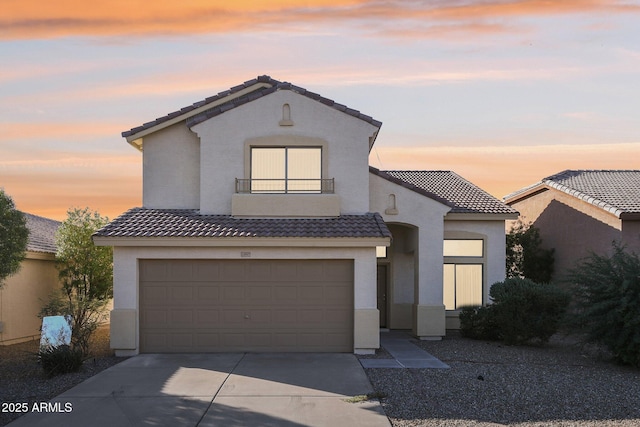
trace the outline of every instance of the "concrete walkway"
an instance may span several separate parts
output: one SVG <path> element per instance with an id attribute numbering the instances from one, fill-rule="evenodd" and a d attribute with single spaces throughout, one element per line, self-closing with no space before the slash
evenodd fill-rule
<path id="1" fill-rule="evenodd" d="M 10 427 L 101 426 L 274 426 L 349 426 L 386 427 L 391 426 L 378 401 L 348 403 L 347 398 L 373 392 L 370 382 L 353 354 L 302 354 L 197 354 L 165 355 L 151 354 L 133 357 L 100 373 L 53 399 L 48 406 L 49 413 L 32 412 L 11 423 Z"/>
<path id="2" fill-rule="evenodd" d="M 393 356 L 394 359 L 360 359 L 360 362 L 364 368 L 423 368 L 448 369 L 449 366 L 409 341 L 415 338 L 403 331 L 386 331 L 380 333 L 380 342 L 382 347 Z"/>

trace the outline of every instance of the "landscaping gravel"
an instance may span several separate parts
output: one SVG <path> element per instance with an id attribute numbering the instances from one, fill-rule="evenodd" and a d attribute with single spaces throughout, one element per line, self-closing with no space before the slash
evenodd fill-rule
<path id="1" fill-rule="evenodd" d="M 571 337 L 557 336 L 546 347 L 512 347 L 493 342 L 469 340 L 451 332 L 441 341 L 412 341 L 417 345 L 449 365 L 451 369 L 365 369 L 377 395 L 382 396 L 381 403 L 393 426 L 537 426 L 610 426 L 623 427 L 640 426 L 640 370 L 615 365 L 609 361 L 607 353 L 592 347 L 580 346 Z M 80 372 L 58 376 L 50 379 L 45 377 L 35 355 L 37 351 L 37 341 L 0 348 L 0 402 L 44 402 L 124 359 L 114 357 L 108 346 L 108 328 L 99 332 L 92 347 L 95 357 L 86 361 Z M 0 426 L 4 426 L 21 414 L 0 412 Z M 391 358 L 390 354 L 382 349 L 372 356 L 360 356 L 370 358 Z"/>
<path id="2" fill-rule="evenodd" d="M 593 347 L 582 346 L 569 337 L 557 336 L 545 347 L 512 347 L 493 342 L 469 340 L 451 332 L 443 341 L 412 341 L 417 345 L 449 365 L 451 369 L 365 369 L 375 391 L 382 396 L 381 403 L 393 426 L 496 426 L 501 425 L 532 426 L 640 426 L 640 370 L 618 366 L 610 362 L 607 354 Z M 383 351 L 374 357 L 391 357 Z"/>
<path id="3" fill-rule="evenodd" d="M 92 357 L 86 360 L 79 372 L 61 375 L 48 379 L 44 374 L 41 366 L 38 362 L 37 356 L 39 341 L 33 341 L 7 346 L 0 346 L 0 426 L 4 426 L 23 414 L 16 412 L 14 404 L 27 403 L 30 409 L 34 403 L 45 402 L 103 370 L 126 359 L 115 357 L 109 346 L 109 327 L 102 327 L 96 332 L 91 342 Z"/>

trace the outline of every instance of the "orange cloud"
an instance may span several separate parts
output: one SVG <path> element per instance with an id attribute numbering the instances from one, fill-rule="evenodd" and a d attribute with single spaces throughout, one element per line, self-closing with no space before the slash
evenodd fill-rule
<path id="1" fill-rule="evenodd" d="M 587 12 L 639 12 L 640 7 L 621 0 L 568 0 L 558 1 L 536 0 L 441 2 L 388 1 L 376 0 L 233 1 L 184 0 L 180 2 L 166 0 L 146 1 L 116 0 L 105 2 L 83 2 L 76 0 L 61 0 L 54 2 L 42 2 L 38 0 L 21 0 L 4 4 L 0 14 L 0 39 L 52 38 L 73 35 L 133 35 L 184 34 L 271 30 L 279 31 L 286 27 L 289 32 L 308 24 L 348 22 L 360 24 L 365 31 L 382 25 L 381 33 L 397 34 L 398 20 L 415 24 L 413 30 L 403 34 L 423 37 L 440 36 L 456 31 L 477 32 L 481 33 L 503 31 L 508 28 L 495 19 L 519 16 L 532 16 Z"/>
<path id="2" fill-rule="evenodd" d="M 403 169 L 452 170 L 495 196 L 500 198 L 514 191 L 536 182 L 545 177 L 567 169 L 638 169 L 637 160 L 640 156 L 640 143 L 626 143 L 624 144 L 511 146 L 457 147 L 376 147 L 370 155 L 370 165 L 384 169 Z"/>

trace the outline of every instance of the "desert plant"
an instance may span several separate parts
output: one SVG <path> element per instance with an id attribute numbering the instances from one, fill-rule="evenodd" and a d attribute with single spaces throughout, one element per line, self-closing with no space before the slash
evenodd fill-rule
<path id="1" fill-rule="evenodd" d="M 539 229 L 531 223 L 526 224 L 519 219 L 512 226 L 506 237 L 506 278 L 526 278 L 538 283 L 550 283 L 551 281 L 554 269 L 554 249 L 544 249 L 542 246 L 542 240 Z"/>
<path id="2" fill-rule="evenodd" d="M 472 339 L 491 340 L 500 340 L 498 325 L 495 324 L 494 317 L 492 318 L 491 307 L 475 306 L 468 306 L 466 307 L 462 307 L 459 315 L 460 325 L 460 331 L 461 335 Z"/>
<path id="3" fill-rule="evenodd" d="M 491 312 L 494 323 L 498 325 L 500 336 L 502 340 L 509 344 L 537 343 L 542 344 L 548 342 L 549 338 L 558 331 L 559 327 L 571 298 L 568 293 L 551 284 L 539 284 L 528 279 L 512 278 L 494 284 L 489 293 L 493 301 Z"/>
<path id="4" fill-rule="evenodd" d="M 78 349 L 74 349 L 67 345 L 60 345 L 55 347 L 51 346 L 46 346 L 39 351 L 38 356 L 44 371 L 48 377 L 52 377 L 61 374 L 78 371 L 82 365 L 83 361 L 83 357 L 82 352 Z"/>
<path id="5" fill-rule="evenodd" d="M 86 208 L 69 210 L 67 219 L 61 224 L 56 235 L 56 243 L 57 247 L 56 262 L 62 284 L 62 291 L 53 294 L 40 312 L 40 316 L 55 315 L 71 315 L 73 319 L 72 326 L 72 349 L 78 349 L 86 356 L 89 352 L 89 340 L 95 329 L 107 318 L 106 307 L 112 295 L 113 283 L 112 249 L 108 247 L 98 247 L 93 244 L 92 237 L 93 233 L 106 224 L 109 220 L 100 216 L 98 212 L 93 212 Z"/>
<path id="6" fill-rule="evenodd" d="M 640 368 L 640 260 L 637 254 L 625 251 L 624 247 L 614 241 L 611 256 L 592 253 L 589 257 L 582 259 L 568 275 L 568 280 L 573 287 L 576 307 L 574 324 L 579 330 L 586 331 L 587 341 L 603 344 L 611 351 L 616 361 Z"/>
<path id="7" fill-rule="evenodd" d="M 461 327 L 461 333 L 465 336 L 477 339 L 500 340 L 512 345 L 533 343 L 544 344 L 558 329 L 570 300 L 568 293 L 552 285 L 546 284 L 538 284 L 528 279 L 512 278 L 504 281 L 495 283 L 491 288 L 490 293 L 493 303 L 485 307 L 469 307 L 462 310 L 460 315 Z"/>

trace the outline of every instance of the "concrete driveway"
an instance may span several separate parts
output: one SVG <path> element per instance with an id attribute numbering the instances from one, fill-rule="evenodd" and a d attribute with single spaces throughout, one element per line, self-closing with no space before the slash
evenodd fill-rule
<path id="1" fill-rule="evenodd" d="M 48 413 L 30 413 L 9 424 L 13 427 L 28 426 L 181 426 L 368 426 L 390 426 L 389 422 L 378 402 L 348 403 L 344 399 L 372 392 L 371 384 L 355 356 L 350 354 L 279 354 L 150 354 L 133 357 L 98 374 L 52 400 L 46 409 Z"/>

